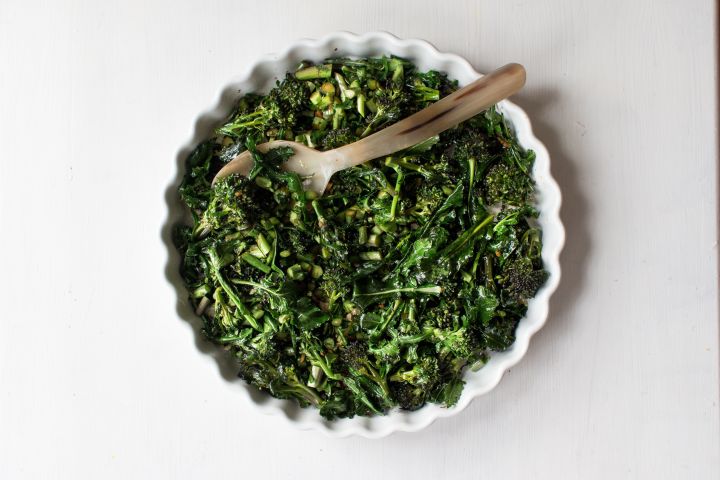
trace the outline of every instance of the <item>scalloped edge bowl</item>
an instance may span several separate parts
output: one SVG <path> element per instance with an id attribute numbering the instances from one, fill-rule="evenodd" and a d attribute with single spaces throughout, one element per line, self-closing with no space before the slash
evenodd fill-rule
<path id="1" fill-rule="evenodd" d="M 520 321 L 516 334 L 516 341 L 508 351 L 495 353 L 481 370 L 465 374 L 466 385 L 458 403 L 450 408 L 429 404 L 416 411 L 410 412 L 394 409 L 384 416 L 331 420 L 323 419 L 314 408 L 301 409 L 295 402 L 272 398 L 236 378 L 232 365 L 222 358 L 224 352 L 201 339 L 198 324 L 186 300 L 187 295 L 178 273 L 180 259 L 171 242 L 167 241 L 171 228 L 185 216 L 176 189 L 184 167 L 184 160 L 194 146 L 211 134 L 213 128 L 224 120 L 239 97 L 247 92 L 265 92 L 274 86 L 276 80 L 295 68 L 301 60 L 321 61 L 332 56 L 366 57 L 384 55 L 395 55 L 411 60 L 422 70 L 432 69 L 445 72 L 462 86 L 481 76 L 468 61 L 455 54 L 442 53 L 426 41 L 414 39 L 403 40 L 385 32 L 374 32 L 358 35 L 347 32 L 336 32 L 317 40 L 299 40 L 282 53 L 262 57 L 222 90 L 219 102 L 198 118 L 193 138 L 179 151 L 177 179 L 167 189 L 167 199 L 170 212 L 164 229 L 169 255 L 166 272 L 178 295 L 178 313 L 195 326 L 199 354 L 208 361 L 214 357 L 230 387 L 242 391 L 242 396 L 264 413 L 281 416 L 298 428 L 319 430 L 336 437 L 356 435 L 368 438 L 380 438 L 398 431 L 418 431 L 440 418 L 458 414 L 476 397 L 492 390 L 499 382 L 505 372 L 518 363 L 527 351 L 530 339 L 547 321 L 550 295 L 555 291 L 560 280 L 559 256 L 564 243 L 565 234 L 559 215 L 561 200 L 560 189 L 550 173 L 550 159 L 546 148 L 533 134 L 529 118 L 521 108 L 506 99 L 497 105 L 512 126 L 522 147 L 536 151 L 534 175 L 537 186 L 537 202 L 540 213 L 538 221 L 543 230 L 543 260 L 550 278 L 529 305 L 526 317 Z M 239 414 L 237 420 L 241 426 L 242 418 Z"/>

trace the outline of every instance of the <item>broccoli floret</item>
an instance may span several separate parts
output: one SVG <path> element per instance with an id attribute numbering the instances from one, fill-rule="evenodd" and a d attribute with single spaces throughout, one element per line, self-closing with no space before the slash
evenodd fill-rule
<path id="1" fill-rule="evenodd" d="M 400 120 L 405 114 L 410 98 L 409 94 L 402 88 L 398 86 L 390 86 L 389 88 L 377 90 L 374 99 L 377 109 L 361 136 L 364 137 L 388 124 Z"/>
<path id="2" fill-rule="evenodd" d="M 307 106 L 309 90 L 307 83 L 299 80 L 292 74 L 288 73 L 283 81 L 278 83 L 277 88 L 272 89 L 266 99 L 270 103 L 275 103 L 281 112 L 290 112 L 297 113 Z"/>
<path id="3" fill-rule="evenodd" d="M 241 137 L 250 131 L 255 130 L 263 135 L 270 132 L 280 137 L 284 131 L 290 131 L 297 124 L 300 113 L 305 109 L 309 99 L 309 89 L 308 85 L 291 74 L 288 74 L 282 82 L 278 81 L 276 88 L 272 89 L 268 95 L 264 97 L 254 110 L 249 110 L 247 103 L 240 102 L 239 107 L 231 121 L 222 127 L 218 129 L 217 133 L 234 137 Z"/>
<path id="4" fill-rule="evenodd" d="M 415 98 L 419 102 L 432 102 L 436 101 L 440 99 L 440 91 L 436 88 L 431 87 L 426 85 L 420 78 L 415 78 L 413 82 L 409 85 L 412 92 Z"/>
<path id="5" fill-rule="evenodd" d="M 338 293 L 345 293 L 346 287 L 350 281 L 351 272 L 350 272 L 339 263 L 336 261 L 328 261 L 324 266 L 322 275 L 319 280 L 319 288 L 323 293 L 329 297 L 335 296 Z"/>
<path id="6" fill-rule="evenodd" d="M 278 377 L 272 380 L 269 386 L 271 393 L 278 398 L 295 398 L 302 406 L 310 404 L 317 406 L 323 402 L 316 391 L 308 386 L 300 380 L 293 366 L 285 365 L 281 365 L 277 367 Z"/>
<path id="7" fill-rule="evenodd" d="M 430 163 L 425 165 L 425 169 L 431 174 L 432 178 L 428 183 L 431 185 L 437 185 L 451 190 L 455 188 L 462 178 L 462 170 L 460 167 L 460 160 L 453 156 L 454 149 L 448 149 L 438 156 L 435 160 Z"/>
<path id="8" fill-rule="evenodd" d="M 312 237 L 305 231 L 298 229 L 292 229 L 288 228 L 282 230 L 283 236 L 283 247 L 288 249 L 291 253 L 298 254 L 303 254 L 310 253 L 315 244 Z"/>
<path id="9" fill-rule="evenodd" d="M 256 335 L 249 341 L 249 345 L 256 353 L 259 357 L 267 360 L 276 359 L 279 357 L 278 347 L 278 339 L 276 338 L 272 329 L 268 329 Z"/>
<path id="10" fill-rule="evenodd" d="M 436 328 L 432 330 L 433 339 L 436 343 L 436 348 L 441 354 L 451 354 L 452 356 L 466 359 L 471 358 L 480 347 L 480 341 L 476 332 L 472 328 L 463 326 L 456 330 L 448 329 Z"/>
<path id="11" fill-rule="evenodd" d="M 532 262 L 527 258 L 520 258 L 509 262 L 505 265 L 498 281 L 509 295 L 511 299 L 521 303 L 527 303 L 527 300 L 535 296 L 537 292 L 547 279 L 547 272 L 542 269 L 535 269 Z"/>
<path id="12" fill-rule="evenodd" d="M 411 411 L 419 409 L 425 404 L 427 392 L 424 388 L 415 386 L 411 384 L 403 382 L 391 382 L 390 385 L 392 396 L 395 401 L 402 409 Z"/>
<path id="13" fill-rule="evenodd" d="M 391 363 L 395 363 L 400 358 L 401 348 L 400 344 L 396 338 L 394 338 L 369 347 L 369 350 L 374 356 L 384 362 Z"/>
<path id="14" fill-rule="evenodd" d="M 424 356 L 419 358 L 417 363 L 409 370 L 399 371 L 388 377 L 393 382 L 406 382 L 416 386 L 430 388 L 436 384 L 440 379 L 440 372 L 436 358 L 431 356 Z"/>
<path id="15" fill-rule="evenodd" d="M 195 231 L 214 230 L 229 227 L 240 229 L 247 228 L 252 222 L 259 209 L 257 190 L 257 186 L 245 177 L 239 176 L 231 176 L 218 181 L 213 190 L 208 204 Z"/>
<path id="16" fill-rule="evenodd" d="M 435 327 L 443 329 L 455 329 L 459 327 L 460 319 L 459 313 L 461 306 L 461 302 L 456 298 L 443 298 L 433 310 L 434 315 L 426 320 L 426 324 Z"/>
<path id="17" fill-rule="evenodd" d="M 323 300 L 327 302 L 326 311 L 333 312 L 337 306 L 335 302 L 349 291 L 348 285 L 352 276 L 349 272 L 336 262 L 328 262 L 323 268 L 323 272 L 318 281 L 318 291 L 323 295 Z"/>
<path id="18" fill-rule="evenodd" d="M 457 89 L 457 81 L 450 81 L 445 73 L 443 73 L 433 70 L 426 72 L 415 72 L 413 78 L 415 82 L 420 81 L 426 87 L 438 91 L 441 97 L 451 93 Z"/>
<path id="19" fill-rule="evenodd" d="M 410 370 L 399 371 L 389 377 L 390 381 L 390 386 L 393 397 L 401 408 L 408 410 L 414 410 L 422 406 L 431 395 L 436 386 L 441 382 L 441 372 L 436 358 L 429 355 L 425 355 L 420 357 Z"/>
<path id="20" fill-rule="evenodd" d="M 270 391 L 272 383 L 278 380 L 279 375 L 276 365 L 257 357 L 257 355 L 248 353 L 241 350 L 237 355 L 239 360 L 239 371 L 238 376 L 261 390 Z"/>
<path id="21" fill-rule="evenodd" d="M 350 343 L 343 348 L 340 353 L 341 362 L 344 364 L 349 375 L 353 377 L 365 377 L 376 383 L 380 390 L 378 393 L 383 404 L 390 405 L 390 391 L 385 377 L 371 361 L 368 356 L 368 350 L 365 344 L 356 341 Z"/>
<path id="22" fill-rule="evenodd" d="M 527 203 L 533 189 L 532 181 L 525 173 L 518 169 L 510 167 L 506 162 L 496 162 L 488 168 L 485 174 L 483 182 L 484 197 L 487 205 L 500 205 L 521 206 Z"/>
<path id="23" fill-rule="evenodd" d="M 348 344 L 340 351 L 340 359 L 348 368 L 361 371 L 368 367 L 372 368 L 369 362 L 367 348 L 363 343 L 355 341 Z"/>
<path id="24" fill-rule="evenodd" d="M 379 90 L 376 95 L 375 100 L 378 110 L 373 121 L 375 128 L 378 128 L 388 122 L 393 122 L 402 118 L 403 112 L 409 100 L 408 95 L 402 88 L 396 87 Z"/>
<path id="25" fill-rule="evenodd" d="M 355 142 L 358 138 L 349 128 L 345 127 L 335 130 L 331 130 L 327 132 L 320 142 L 324 150 L 328 150 L 333 149 Z"/>
<path id="26" fill-rule="evenodd" d="M 410 214 L 422 223 L 426 222 L 447 197 L 442 188 L 438 185 L 430 185 L 424 182 L 418 189 L 415 204 L 414 206 L 410 208 L 408 213 Z"/>

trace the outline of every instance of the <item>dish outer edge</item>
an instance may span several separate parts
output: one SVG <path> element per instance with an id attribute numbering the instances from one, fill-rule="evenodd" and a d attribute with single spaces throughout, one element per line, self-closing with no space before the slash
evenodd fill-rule
<path id="1" fill-rule="evenodd" d="M 561 277 L 559 257 L 565 242 L 565 231 L 560 219 L 561 193 L 558 185 L 550 173 L 550 159 L 547 149 L 533 133 L 529 117 L 520 107 L 506 99 L 497 104 L 514 129 L 522 147 L 536 151 L 534 174 L 539 194 L 540 225 L 543 231 L 543 261 L 550 278 L 529 304 L 528 312 L 518 325 L 515 344 L 505 352 L 495 353 L 481 371 L 465 373 L 466 385 L 457 404 L 450 408 L 429 404 L 417 411 L 406 412 L 395 409 L 384 416 L 372 417 L 359 417 L 329 421 L 320 416 L 315 409 L 302 409 L 291 401 L 276 399 L 258 392 L 245 382 L 232 382 L 245 394 L 241 396 L 265 414 L 279 416 L 301 430 L 317 430 L 336 438 L 355 435 L 367 438 L 381 438 L 400 431 L 413 432 L 423 429 L 438 419 L 453 416 L 464 410 L 475 398 L 492 390 L 507 371 L 521 360 L 527 351 L 530 339 L 547 321 L 550 297 L 557 288 Z M 453 75 L 462 84 L 481 76 L 466 59 L 455 54 L 440 52 L 428 41 L 417 39 L 401 39 L 387 32 L 378 31 L 359 34 L 339 30 L 318 39 L 300 39 L 280 53 L 264 55 L 222 89 L 215 106 L 201 113 L 196 124 L 211 122 L 216 124 L 226 118 L 232 101 L 240 97 L 243 86 L 253 84 L 252 78 L 265 70 L 265 88 L 269 88 L 278 76 L 271 73 L 278 71 L 277 66 L 288 63 L 291 59 L 309 59 L 318 61 L 331 56 L 368 56 L 382 52 L 408 58 L 421 67 L 445 71 L 452 65 Z M 191 140 L 182 147 L 181 151 L 190 151 L 198 142 L 197 128 Z M 211 355 L 198 351 L 204 359 L 212 361 Z M 262 91 L 263 87 L 243 89 Z M 286 65 L 284 72 L 293 68 Z M 460 71 L 463 78 L 457 78 Z"/>

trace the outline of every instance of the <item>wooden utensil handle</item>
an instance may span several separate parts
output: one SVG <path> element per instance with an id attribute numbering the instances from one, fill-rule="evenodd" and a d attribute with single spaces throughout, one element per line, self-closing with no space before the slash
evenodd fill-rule
<path id="1" fill-rule="evenodd" d="M 486 75 L 420 111 L 368 137 L 338 149 L 339 156 L 346 161 L 339 169 L 361 164 L 369 160 L 388 155 L 407 148 L 442 132 L 472 117 L 516 92 L 525 84 L 526 72 L 522 65 L 510 63 Z"/>

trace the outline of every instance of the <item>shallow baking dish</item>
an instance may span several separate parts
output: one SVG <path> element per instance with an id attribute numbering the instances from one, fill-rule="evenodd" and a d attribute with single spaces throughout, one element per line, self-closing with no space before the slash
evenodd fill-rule
<path id="1" fill-rule="evenodd" d="M 261 412 L 281 416 L 298 428 L 320 430 L 333 436 L 357 435 L 372 438 L 382 437 L 397 431 L 418 431 L 437 419 L 459 413 L 477 396 L 487 393 L 497 385 L 505 372 L 520 361 L 527 351 L 530 339 L 544 324 L 548 315 L 549 299 L 560 281 L 559 255 L 564 243 L 564 231 L 559 215 L 561 196 L 558 186 L 550 173 L 550 159 L 546 148 L 533 134 L 529 118 L 521 108 L 506 100 L 499 103 L 498 107 L 516 133 L 521 147 L 537 152 L 533 173 L 537 186 L 537 204 L 540 214 L 538 220 L 543 232 L 543 246 L 542 257 L 550 278 L 529 305 L 526 317 L 518 325 L 515 342 L 509 350 L 495 353 L 483 368 L 475 372 L 468 371 L 465 375 L 466 385 L 459 401 L 452 409 L 430 404 L 416 411 L 393 410 L 384 416 L 326 420 L 313 408 L 302 409 L 294 402 L 270 397 L 235 377 L 231 360 L 224 358 L 222 349 L 199 342 L 202 346 L 196 353 L 207 361 L 215 357 L 230 387 L 238 391 Z M 446 73 L 462 86 L 481 76 L 467 61 L 458 55 L 440 52 L 426 41 L 414 39 L 403 40 L 382 31 L 358 35 L 340 31 L 317 40 L 299 40 L 282 53 L 265 56 L 246 68 L 245 72 L 222 89 L 219 102 L 198 118 L 194 135 L 181 151 L 178 158 L 184 159 L 194 146 L 210 135 L 213 129 L 225 119 L 239 97 L 249 92 L 265 93 L 275 85 L 276 80 L 295 68 L 303 59 L 319 62 L 328 57 L 363 57 L 393 55 L 405 58 L 416 64 L 420 70 L 438 70 Z M 178 276 L 179 258 L 173 247 L 169 246 L 168 276 L 178 292 L 181 314 L 190 320 L 193 314 L 186 301 L 187 294 Z M 167 226 L 180 221 L 184 214 L 174 183 L 168 190 L 170 211 Z M 242 429 L 243 415 L 237 414 L 234 419 Z"/>

